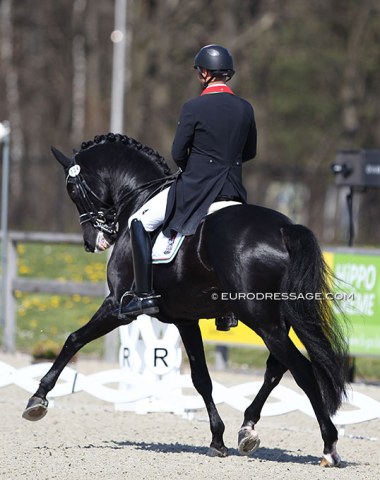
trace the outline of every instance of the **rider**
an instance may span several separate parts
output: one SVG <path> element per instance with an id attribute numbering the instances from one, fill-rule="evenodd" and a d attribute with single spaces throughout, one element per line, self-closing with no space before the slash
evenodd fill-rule
<path id="1" fill-rule="evenodd" d="M 194 234 L 200 222 L 205 216 L 211 204 L 216 201 L 233 200 L 245 203 L 247 194 L 242 184 L 242 163 L 255 157 L 257 136 L 253 108 L 247 101 L 235 95 L 226 84 L 234 75 L 233 60 L 229 50 L 219 45 L 212 44 L 204 47 L 195 56 L 194 67 L 203 90 L 201 96 L 191 100 L 183 105 L 172 147 L 173 159 L 182 171 L 173 184 L 151 199 L 129 219 L 131 235 L 135 283 L 135 288 L 130 302 L 121 308 L 121 314 L 132 317 L 145 313 L 150 314 L 158 312 L 158 296 L 154 293 L 152 283 L 151 246 L 148 232 L 154 230 L 163 223 L 164 234 L 170 238 L 173 231 L 186 235 Z"/>

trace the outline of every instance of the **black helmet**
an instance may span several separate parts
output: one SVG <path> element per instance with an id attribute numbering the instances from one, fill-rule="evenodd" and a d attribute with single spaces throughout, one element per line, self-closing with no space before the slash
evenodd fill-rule
<path id="1" fill-rule="evenodd" d="M 233 59 L 231 53 L 225 48 L 219 45 L 213 44 L 202 47 L 196 55 L 194 61 L 194 66 L 199 72 L 199 68 L 204 68 L 212 72 L 216 76 L 222 76 L 229 80 L 233 76 L 235 72 L 233 68 Z"/>

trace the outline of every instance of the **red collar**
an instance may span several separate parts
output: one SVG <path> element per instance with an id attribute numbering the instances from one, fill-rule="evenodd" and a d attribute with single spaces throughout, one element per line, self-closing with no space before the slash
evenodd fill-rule
<path id="1" fill-rule="evenodd" d="M 201 95 L 219 93 L 228 93 L 234 95 L 233 91 L 226 85 L 224 84 L 217 84 L 213 85 L 209 85 L 201 94 Z"/>

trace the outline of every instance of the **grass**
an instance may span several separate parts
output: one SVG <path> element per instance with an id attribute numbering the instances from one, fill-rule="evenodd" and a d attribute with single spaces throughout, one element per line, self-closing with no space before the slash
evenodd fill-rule
<path id="1" fill-rule="evenodd" d="M 380 358 L 374 357 L 357 357 L 354 359 L 355 369 L 355 380 L 357 381 L 372 382 L 370 381 L 377 382 L 380 380 Z"/>
<path id="2" fill-rule="evenodd" d="M 84 325 L 92 317 L 103 299 L 78 295 L 66 296 L 39 294 L 30 294 L 19 291 L 15 293 L 17 308 L 16 346 L 19 351 L 30 353 L 43 342 L 52 341 L 61 346 L 69 334 Z M 106 268 L 106 255 L 87 255 L 81 246 L 71 245 L 28 244 L 18 244 L 18 273 L 20 277 L 27 277 L 79 281 L 105 282 Z M 104 339 L 98 339 L 82 349 L 83 354 L 102 355 Z"/>

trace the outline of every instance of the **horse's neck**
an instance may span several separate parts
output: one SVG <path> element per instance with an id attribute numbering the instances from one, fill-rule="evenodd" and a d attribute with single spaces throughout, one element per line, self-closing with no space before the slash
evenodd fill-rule
<path id="1" fill-rule="evenodd" d="M 164 183 L 165 177 L 148 170 L 140 171 L 138 175 L 131 176 L 130 172 L 120 172 L 116 174 L 114 179 L 110 181 L 111 187 L 111 195 L 116 208 L 123 211 L 123 216 L 127 215 L 128 217 L 140 208 L 150 198 L 154 195 L 156 190 L 159 191 L 159 184 L 149 185 L 150 182 L 162 179 Z"/>
<path id="2" fill-rule="evenodd" d="M 99 154 L 97 154 L 97 149 L 91 150 L 89 156 L 86 160 L 88 168 L 93 170 L 100 178 L 103 184 L 107 185 L 108 192 L 118 213 L 123 211 L 123 215 L 128 214 L 129 216 L 145 203 L 159 185 L 148 186 L 150 182 L 161 179 L 164 181 L 165 177 L 165 172 L 163 167 L 158 160 L 143 153 L 135 148 L 127 147 L 120 143 L 116 142 L 102 146 Z M 147 188 L 143 187 L 147 184 Z"/>

